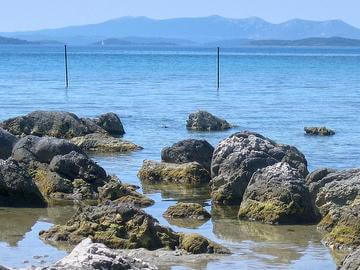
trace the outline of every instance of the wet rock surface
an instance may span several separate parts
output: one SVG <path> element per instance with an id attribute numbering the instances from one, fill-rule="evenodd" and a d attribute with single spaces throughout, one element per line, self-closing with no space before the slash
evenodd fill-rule
<path id="1" fill-rule="evenodd" d="M 358 214 L 360 210 L 360 169 L 350 169 L 352 170 L 334 171 L 332 170 L 322 171 L 322 178 L 318 177 L 317 181 L 311 182 L 309 186 L 316 207 L 323 218 L 318 226 L 319 230 L 325 233 L 323 241 L 326 245 L 336 250 L 341 250 L 348 252 L 354 249 L 360 245 L 360 219 Z M 308 180 L 314 178 L 314 176 L 319 175 L 319 171 L 316 171 L 308 176 Z"/>
<path id="2" fill-rule="evenodd" d="M 126 270 L 131 269 L 138 270 L 142 269 L 147 270 L 154 270 L 159 269 L 155 266 L 144 262 L 138 259 L 121 254 L 117 251 L 109 248 L 102 244 L 98 243 L 93 243 L 90 238 L 84 240 L 76 246 L 70 254 L 50 267 L 36 268 L 36 270 L 80 270 L 84 269 L 89 270 L 101 269 L 118 270 Z"/>
<path id="3" fill-rule="evenodd" d="M 211 162 L 214 149 L 207 141 L 203 140 L 187 139 L 189 140 L 184 140 L 174 144 L 170 147 L 164 148 L 161 153 L 161 158 L 164 162 L 181 164 L 191 162 L 197 162 L 205 168 L 210 172 Z"/>
<path id="4" fill-rule="evenodd" d="M 304 130 L 306 134 L 311 135 L 328 136 L 330 136 L 335 135 L 335 131 L 332 130 L 326 127 L 304 127 Z"/>
<path id="5" fill-rule="evenodd" d="M 274 224 L 294 224 L 315 223 L 319 219 L 315 212 L 312 202 L 310 192 L 305 184 L 305 180 L 299 171 L 293 168 L 288 163 L 283 162 L 261 169 L 254 173 L 244 194 L 238 215 L 240 218 Z"/>
<path id="6" fill-rule="evenodd" d="M 246 131 L 233 134 L 228 138 L 220 142 L 215 149 L 212 161 L 211 170 L 212 178 L 211 182 L 212 190 L 212 198 L 215 203 L 226 205 L 240 205 L 245 191 L 250 179 L 255 171 L 275 164 L 279 162 L 286 162 L 292 167 L 296 169 L 304 177 L 308 174 L 306 158 L 299 150 L 292 146 L 277 143 L 257 133 Z"/>
<path id="7" fill-rule="evenodd" d="M 186 251 L 193 254 L 201 254 L 205 253 L 212 254 L 230 254 L 231 252 L 226 248 L 198 234 L 182 234 L 180 238 L 180 248 L 184 249 Z"/>
<path id="8" fill-rule="evenodd" d="M 179 202 L 174 205 L 169 207 L 163 215 L 165 218 L 178 219 L 182 219 L 186 218 L 193 219 L 198 219 L 202 220 L 211 218 L 211 215 L 204 207 L 197 203 L 187 203 Z"/>
<path id="9" fill-rule="evenodd" d="M 93 120 L 97 125 L 105 130 L 110 134 L 115 135 L 124 135 L 125 133 L 124 128 L 120 119 L 115 113 L 107 113 L 102 115 L 101 115 L 96 118 Z"/>
<path id="10" fill-rule="evenodd" d="M 187 129 L 191 130 L 200 131 L 219 131 L 226 130 L 231 128 L 231 125 L 225 120 L 217 117 L 208 112 L 204 111 L 199 111 L 197 112 L 191 113 L 188 118 L 186 125 Z"/>
<path id="11" fill-rule="evenodd" d="M 99 133 L 91 133 L 93 134 L 88 134 L 84 136 L 72 138 L 70 141 L 77 146 L 85 151 L 100 152 L 113 153 L 111 152 L 117 153 L 115 152 L 126 153 L 143 149 L 142 147 L 128 141 L 105 134 Z"/>
<path id="12" fill-rule="evenodd" d="M 206 169 L 198 163 L 194 162 L 182 164 L 177 164 L 144 160 L 143 164 L 138 173 L 138 176 L 140 180 L 146 183 L 157 184 L 180 184 L 193 187 L 205 185 L 210 182 L 210 175 Z"/>

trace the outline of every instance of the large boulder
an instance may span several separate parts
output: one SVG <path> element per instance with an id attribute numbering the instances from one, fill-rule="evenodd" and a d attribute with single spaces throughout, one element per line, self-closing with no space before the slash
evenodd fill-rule
<path id="1" fill-rule="evenodd" d="M 311 197 L 308 188 L 305 184 L 305 180 L 299 171 L 295 169 L 285 162 L 281 162 L 261 169 L 254 173 L 248 185 L 243 197 L 238 216 L 240 218 L 274 224 L 295 224 L 312 223 L 316 222 L 318 218 L 313 207 Z"/>
<path id="2" fill-rule="evenodd" d="M 50 163 L 53 158 L 58 155 L 64 155 L 69 153 L 73 151 L 84 154 L 82 150 L 78 147 L 72 143 L 68 141 L 63 139 L 59 139 L 51 137 L 39 137 L 30 135 L 21 139 L 14 145 L 12 153 L 12 157 L 16 160 L 27 163 L 31 161 L 35 161 L 43 163 Z"/>
<path id="3" fill-rule="evenodd" d="M 76 245 L 86 238 L 91 238 L 93 242 L 105 244 L 107 247 L 117 249 L 128 249 L 145 248 L 149 250 L 154 250 L 164 248 L 174 250 L 177 248 L 182 248 L 191 253 L 218 253 L 225 254 L 230 253 L 229 250 L 199 235 L 185 235 L 181 233 L 176 233 L 169 228 L 161 226 L 155 218 L 132 205 L 128 204 L 111 204 L 96 206 L 90 206 L 79 208 L 78 212 L 64 225 L 55 225 L 47 231 L 41 231 L 39 234 L 42 239 L 56 244 L 67 243 L 65 244 Z"/>
<path id="4" fill-rule="evenodd" d="M 325 244 L 333 249 L 339 249 L 347 252 L 355 248 L 360 245 L 360 218 L 358 214 L 360 210 L 360 169 L 355 169 L 339 171 L 327 170 L 323 169 L 314 172 L 307 177 L 307 182 L 309 183 L 309 187 L 313 200 L 318 211 L 323 218 L 318 226 L 319 230 L 325 233 L 323 241 Z"/>
<path id="5" fill-rule="evenodd" d="M 114 113 L 107 113 L 97 117 L 93 120 L 96 124 L 105 130 L 110 134 L 115 135 L 124 135 L 125 133 L 122 123 L 119 117 Z"/>
<path id="6" fill-rule="evenodd" d="M 211 183 L 212 189 L 212 197 L 214 202 L 218 204 L 229 205 L 240 205 L 247 186 L 252 176 L 255 171 L 275 164 L 279 162 L 286 162 L 292 167 L 299 171 L 300 175 L 304 178 L 308 173 L 307 166 L 307 162 L 304 155 L 296 148 L 292 146 L 277 143 L 257 133 L 245 131 L 233 134 L 228 138 L 220 142 L 214 151 L 211 168 L 212 179 Z"/>
<path id="7" fill-rule="evenodd" d="M 231 126 L 228 122 L 223 119 L 217 117 L 208 112 L 204 111 L 197 111 L 199 112 L 192 113 L 190 114 L 186 125 L 187 129 L 191 130 L 200 131 L 219 131 L 226 130 L 231 128 Z"/>
<path id="8" fill-rule="evenodd" d="M 171 147 L 167 147 L 162 150 L 161 155 L 162 161 L 170 163 L 176 163 L 181 164 L 191 162 L 197 162 L 210 172 L 211 162 L 214 149 L 206 140 L 202 140 L 188 139 L 189 140 L 184 140 L 174 144 Z"/>
<path id="9" fill-rule="evenodd" d="M 200 186 L 208 184 L 210 180 L 210 175 L 206 169 L 197 162 L 193 162 L 182 164 L 177 164 L 151 161 L 145 160 L 141 168 L 138 173 L 139 179 L 145 183 L 156 184 L 175 184 L 187 186 Z"/>
<path id="10" fill-rule="evenodd" d="M 70 141 L 85 151 L 102 152 L 108 152 L 106 153 L 113 152 L 126 153 L 139 150 L 143 148 L 131 142 L 105 134 L 101 133 L 86 134 L 88 135 L 72 138 Z"/>
<path id="11" fill-rule="evenodd" d="M 10 157 L 12 152 L 13 147 L 16 143 L 19 140 L 15 136 L 5 130 L 1 128 L 0 129 L 0 159 L 6 159 Z"/>
<path id="12" fill-rule="evenodd" d="M 11 159 L 5 160 L 0 160 L 0 206 L 44 206 L 46 203 L 34 182 L 28 172 L 21 167 L 17 161 L 10 158 Z"/>
<path id="13" fill-rule="evenodd" d="M 176 219 L 182 219 L 186 218 L 195 219 L 207 219 L 211 218 L 211 214 L 201 205 L 198 203 L 187 203 L 179 202 L 174 205 L 169 207 L 164 213 L 163 215 L 165 218 Z"/>
<path id="14" fill-rule="evenodd" d="M 95 132 L 106 133 L 106 131 L 97 125 L 88 121 L 84 121 L 76 116 L 75 114 L 67 112 L 35 111 L 26 115 L 12 118 L 3 122 L 1 126 L 12 134 L 22 136 L 26 135 L 47 136 L 70 139 L 71 138 L 81 136 Z"/>
<path id="15" fill-rule="evenodd" d="M 49 267 L 41 268 L 36 268 L 39 270 L 80 270 L 84 269 L 89 270 L 101 269 L 116 270 L 142 270 L 154 270 L 158 269 L 157 267 L 144 262 L 138 259 L 122 255 L 118 251 L 110 249 L 103 244 L 97 243 L 93 243 L 91 239 L 87 238 L 77 245 L 68 256 L 67 256 Z"/>
<path id="16" fill-rule="evenodd" d="M 360 268 L 360 247 L 350 254 L 343 260 L 338 268 L 340 270 L 359 270 Z"/>

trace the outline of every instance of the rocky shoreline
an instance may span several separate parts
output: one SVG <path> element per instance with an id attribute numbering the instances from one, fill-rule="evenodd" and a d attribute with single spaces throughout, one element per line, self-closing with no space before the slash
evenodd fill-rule
<path id="1" fill-rule="evenodd" d="M 88 156 L 87 152 L 124 153 L 143 149 L 141 147 L 117 137 L 125 134 L 124 128 L 117 114 L 107 113 L 94 119 L 82 118 L 67 112 L 37 112 L 3 121 L 0 126 L 0 206 L 30 206 L 45 207 L 58 204 L 75 204 L 79 210 L 65 225 L 55 225 L 47 231 L 40 232 L 40 238 L 56 246 L 64 243 L 77 246 L 71 254 L 53 266 L 37 269 L 71 269 L 99 269 L 94 266 L 101 262 L 106 269 L 158 269 L 155 265 L 128 255 L 132 250 L 147 249 L 142 254 L 148 254 L 166 249 L 168 253 L 177 252 L 182 256 L 198 254 L 231 254 L 230 250 L 198 234 L 185 234 L 160 225 L 158 221 L 141 209 L 152 205 L 154 201 L 136 191 L 137 187 L 126 184 L 108 173 Z M 187 139 L 164 148 L 161 153 L 161 161 L 145 161 L 137 176 L 144 185 L 162 185 L 187 189 L 209 188 L 213 207 L 236 207 L 237 213 L 230 213 L 239 219 L 269 224 L 276 226 L 290 224 L 316 224 L 323 235 L 323 244 L 333 250 L 339 250 L 349 255 L 340 264 L 341 269 L 355 269 L 359 268 L 360 222 L 358 214 L 360 207 L 360 169 L 338 171 L 326 168 L 309 173 L 305 156 L 296 147 L 278 143 L 258 133 L 246 131 L 234 133 L 214 147 L 204 140 Z M 168 208 L 163 217 L 174 222 L 192 219 L 200 221 L 210 219 L 211 215 L 200 204 L 182 202 Z M 224 120 L 201 111 L 189 116 L 187 128 L 196 131 L 228 130 L 232 126 Z"/>

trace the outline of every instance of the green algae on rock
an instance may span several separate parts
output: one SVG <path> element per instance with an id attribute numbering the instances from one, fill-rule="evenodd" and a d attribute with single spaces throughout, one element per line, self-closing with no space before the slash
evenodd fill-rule
<path id="1" fill-rule="evenodd" d="M 169 207 L 163 215 L 164 217 L 169 218 L 180 219 L 184 218 L 197 219 L 207 219 L 211 218 L 211 216 L 206 209 L 199 204 L 197 203 L 187 203 L 179 202 L 174 205 Z"/>
<path id="2" fill-rule="evenodd" d="M 180 248 L 181 248 L 193 254 L 198 254 L 207 253 L 214 254 L 212 253 L 221 254 L 230 254 L 231 252 L 226 248 L 198 234 L 181 234 L 180 237 Z"/>
<path id="3" fill-rule="evenodd" d="M 145 160 L 141 168 L 138 173 L 140 180 L 146 183 L 157 184 L 163 184 L 167 183 L 172 184 L 177 184 L 196 187 L 208 184 L 210 180 L 210 176 L 206 169 L 197 162 L 193 162 L 182 164 L 177 164 L 151 161 Z"/>

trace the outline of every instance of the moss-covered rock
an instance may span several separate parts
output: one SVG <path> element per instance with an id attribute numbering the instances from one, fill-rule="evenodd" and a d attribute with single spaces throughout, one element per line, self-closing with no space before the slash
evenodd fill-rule
<path id="1" fill-rule="evenodd" d="M 211 218 L 211 215 L 204 207 L 197 203 L 187 203 L 179 202 L 173 206 L 170 206 L 163 215 L 165 218 L 178 219 L 188 218 L 195 219 L 207 219 Z"/>
<path id="2" fill-rule="evenodd" d="M 118 179 L 114 178 L 106 184 L 104 186 L 99 188 L 99 203 L 103 203 L 109 200 L 115 203 L 127 203 L 132 204 L 139 207 L 147 207 L 153 205 L 154 201 L 144 195 L 137 192 L 130 187 L 123 185 Z"/>
<path id="3" fill-rule="evenodd" d="M 115 137 L 113 137 L 107 134 L 97 133 L 89 134 L 84 136 L 72 138 L 70 141 L 85 151 L 89 151 L 109 153 L 115 152 L 118 153 L 127 153 L 143 149 L 142 147 L 135 144 L 131 142 Z"/>
<path id="4" fill-rule="evenodd" d="M 210 176 L 207 170 L 197 162 L 194 162 L 182 164 L 178 164 L 150 161 L 145 160 L 141 168 L 138 173 L 140 180 L 146 183 L 157 184 L 178 184 L 190 186 L 200 186 L 206 184 L 208 184 L 210 180 Z"/>
<path id="5" fill-rule="evenodd" d="M 181 234 L 180 241 L 180 247 L 188 252 L 195 254 L 210 253 L 210 254 L 214 253 L 219 254 L 230 254 L 230 251 L 226 248 L 198 234 Z"/>
<path id="6" fill-rule="evenodd" d="M 292 224 L 313 223 L 317 221 L 318 217 L 313 206 L 309 190 L 305 184 L 305 180 L 298 170 L 294 169 L 284 161 L 257 171 L 252 177 L 248 186 L 245 192 L 243 200 L 241 204 L 238 216 L 240 218 L 259 221 L 266 223 L 277 224 Z"/>
<path id="7" fill-rule="evenodd" d="M 328 128 L 324 127 L 304 127 L 304 130 L 306 134 L 311 135 L 329 136 L 335 135 L 335 131 L 332 130 Z"/>
<path id="8" fill-rule="evenodd" d="M 196 111 L 198 112 L 191 113 L 188 118 L 186 125 L 187 129 L 191 130 L 200 131 L 220 131 L 230 129 L 232 126 L 225 120 L 215 116 L 208 112 L 204 111 Z"/>

